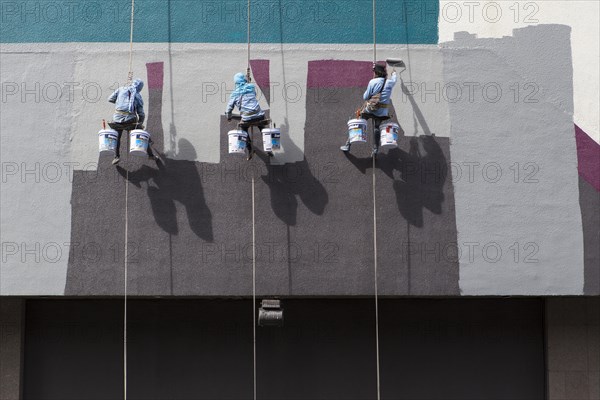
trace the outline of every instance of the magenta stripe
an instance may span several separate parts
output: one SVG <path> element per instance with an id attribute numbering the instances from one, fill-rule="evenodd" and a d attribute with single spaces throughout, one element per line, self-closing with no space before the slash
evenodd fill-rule
<path id="1" fill-rule="evenodd" d="M 263 92 L 267 92 L 270 87 L 270 81 L 269 60 L 256 59 L 250 61 L 252 72 L 253 77 L 255 81 Z"/>
<path id="2" fill-rule="evenodd" d="M 148 89 L 163 89 L 164 67 L 164 62 L 155 62 L 153 63 L 146 63 L 147 73 Z"/>
<path id="3" fill-rule="evenodd" d="M 315 61 L 309 61 L 307 85 L 308 88 L 350 88 L 357 87 L 366 88 L 370 79 L 373 77 L 372 66 L 372 62 L 343 60 L 319 60 Z"/>
<path id="4" fill-rule="evenodd" d="M 575 129 L 578 158 L 578 165 L 579 175 L 585 179 L 589 183 L 598 191 L 600 191 L 600 145 L 596 142 L 579 127 L 575 124 Z"/>

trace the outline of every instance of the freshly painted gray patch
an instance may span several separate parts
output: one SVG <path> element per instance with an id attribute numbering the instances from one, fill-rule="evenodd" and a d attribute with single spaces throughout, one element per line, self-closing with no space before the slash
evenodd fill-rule
<path id="1" fill-rule="evenodd" d="M 453 171 L 459 247 L 463 250 L 460 267 L 460 286 L 462 294 L 472 295 L 489 294 L 541 294 L 583 294 L 583 237 L 578 195 L 577 159 L 572 116 L 572 74 L 568 27 L 550 25 L 516 30 L 513 38 L 477 40 L 467 35 L 445 45 L 445 80 L 451 82 L 473 82 L 479 85 L 479 98 L 472 102 L 464 100 L 450 104 L 452 135 L 451 151 L 453 164 L 462 174 Z M 547 53 L 551 42 L 551 56 Z"/>
<path id="2" fill-rule="evenodd" d="M 113 170 L 106 158 L 100 159 L 99 181 L 86 183 L 85 174 L 78 173 L 73 194 L 74 220 L 73 235 L 95 241 L 108 237 L 115 241 L 120 256 L 94 265 L 73 257 L 70 268 L 66 295 L 121 294 L 122 290 L 123 259 L 124 237 L 124 192 L 127 184 L 128 195 L 129 293 L 133 295 L 249 295 L 252 288 L 252 177 L 255 181 L 257 293 L 275 295 L 368 295 L 373 293 L 373 241 L 372 170 L 367 146 L 356 146 L 348 157 L 338 150 L 344 141 L 348 111 L 364 89 L 336 89 L 326 95 L 338 100 L 326 109 L 307 100 L 306 153 L 303 161 L 275 166 L 260 149 L 252 161 L 246 162 L 243 156 L 227 155 L 227 132 L 236 126 L 221 119 L 221 156 L 224 162 L 215 164 L 176 160 L 166 156 L 162 165 L 130 157 Z M 412 187 L 420 199 L 418 205 L 400 206 L 394 180 L 382 173 L 379 200 L 391 211 L 377 221 L 382 232 L 397 231 L 402 239 L 405 230 L 396 230 L 403 221 L 421 221 L 410 236 L 416 240 L 447 234 L 455 238 L 451 185 L 436 185 L 432 196 L 427 185 Z M 389 247 L 385 239 L 378 244 L 384 265 L 379 279 L 385 294 L 456 294 L 458 281 L 457 264 L 440 263 L 422 263 L 410 274 L 396 257 L 398 246 Z M 154 89 L 149 92 L 150 102 L 148 129 L 154 133 L 155 148 L 161 149 L 166 138 L 161 126 L 161 90 Z M 448 158 L 448 140 L 420 139 L 420 143 L 434 143 L 430 156 Z M 393 168 L 399 169 L 406 160 L 394 153 L 380 156 Z M 180 138 L 179 151 L 195 152 L 192 144 Z M 109 196 L 102 211 L 89 213 L 89 208 Z M 284 136 L 283 147 L 296 152 L 296 144 Z M 411 283 L 413 291 L 405 284 L 387 285 L 398 280 Z M 255 133 L 255 145 L 261 148 L 260 137 Z M 176 158 L 194 159 L 193 153 Z M 307 99 L 315 98 L 309 89 Z M 406 139 L 400 145 L 409 147 Z"/>
<path id="3" fill-rule="evenodd" d="M 426 295 L 431 292 L 446 295 L 459 295 L 458 279 L 459 275 L 459 258 L 457 252 L 457 235 L 452 184 L 449 174 L 450 162 L 449 139 L 432 136 L 404 137 L 399 140 L 399 147 L 379 156 L 377 162 L 378 257 L 380 274 L 386 278 L 379 281 L 382 294 Z"/>
<path id="4" fill-rule="evenodd" d="M 1 55 L 2 102 L 0 106 L 0 129 L 1 133 L 0 156 L 2 163 L 2 175 L 0 185 L 0 202 L 2 206 L 0 225 L 2 236 L 2 258 L 0 262 L 0 295 L 63 295 L 71 242 L 70 223 L 71 213 L 70 203 L 72 170 L 76 167 L 71 163 L 70 140 L 72 129 L 73 103 L 65 100 L 69 95 L 64 82 L 72 82 L 76 62 L 74 54 L 56 58 L 49 54 L 28 54 L 6 52 Z"/>

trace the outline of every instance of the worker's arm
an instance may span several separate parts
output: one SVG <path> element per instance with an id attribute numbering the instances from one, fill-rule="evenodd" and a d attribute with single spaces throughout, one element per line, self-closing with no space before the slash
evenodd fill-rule
<path id="1" fill-rule="evenodd" d="M 110 97 L 109 95 L 108 102 L 112 103 L 116 103 L 117 97 L 118 97 L 119 89 L 116 89 Z"/>
<path id="2" fill-rule="evenodd" d="M 371 79 L 369 82 L 369 86 L 367 86 L 367 89 L 363 95 L 363 100 L 369 100 L 373 94 L 373 88 L 374 84 L 372 83 L 376 80 L 375 79 Z"/>
<path id="3" fill-rule="evenodd" d="M 397 73 L 394 71 L 393 71 L 390 78 L 386 81 L 389 83 L 389 87 L 392 88 L 394 87 L 397 82 Z"/>
<path id="4" fill-rule="evenodd" d="M 235 97 L 230 97 L 226 111 L 227 114 L 230 114 L 233 110 L 236 105 L 238 99 Z"/>
<path id="5" fill-rule="evenodd" d="M 138 123 L 143 123 L 145 119 L 145 115 L 143 101 L 141 95 L 137 94 L 136 95 L 135 103 L 136 102 L 135 110 L 138 116 Z"/>

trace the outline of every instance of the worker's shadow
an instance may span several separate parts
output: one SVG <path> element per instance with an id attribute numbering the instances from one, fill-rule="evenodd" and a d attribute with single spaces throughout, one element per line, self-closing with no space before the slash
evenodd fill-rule
<path id="1" fill-rule="evenodd" d="M 409 224 L 418 227 L 423 227 L 423 208 L 435 214 L 442 214 L 442 204 L 445 199 L 443 190 L 448 174 L 448 164 L 437 138 L 431 131 L 422 112 L 412 94 L 401 79 L 400 87 L 412 106 L 415 136 L 419 124 L 425 135 L 400 138 L 399 147 L 391 150 L 378 161 L 378 167 L 388 176 L 393 179 L 393 186 L 396 196 L 399 211 Z M 401 150 L 406 144 L 408 144 L 408 151 Z M 394 175 L 394 171 L 398 171 L 399 179 Z"/>
<path id="2" fill-rule="evenodd" d="M 406 137 L 402 124 L 397 147 L 389 150 L 381 149 L 375 166 L 393 180 L 393 187 L 396 197 L 398 209 L 405 220 L 411 225 L 422 228 L 424 223 L 423 212 L 424 208 L 435 214 L 442 214 L 442 205 L 445 199 L 443 190 L 448 174 L 448 168 L 447 161 L 435 135 L 431 132 L 423 114 L 414 98 L 405 85 L 401 80 L 401 89 L 407 97 L 413 109 L 413 123 L 417 133 L 417 125 L 420 125 L 425 135 Z M 349 153 L 345 156 L 364 174 L 369 169 L 373 167 L 373 161 L 371 157 L 365 158 L 358 158 Z M 404 148 L 408 148 L 405 152 Z"/>
<path id="3" fill-rule="evenodd" d="M 178 235 L 179 230 L 175 200 L 184 205 L 191 230 L 199 237 L 206 241 L 212 242 L 213 238 L 212 221 L 212 216 L 204 198 L 200 175 L 198 169 L 198 163 L 194 161 L 186 161 L 196 159 L 196 152 L 190 141 L 181 138 L 178 143 L 178 152 L 175 158 L 163 158 L 164 162 L 157 162 L 158 169 L 145 165 L 137 171 L 129 172 L 129 181 L 138 187 L 142 187 L 143 182 L 147 185 L 147 191 L 156 223 L 165 231 L 173 235 Z M 119 167 L 118 172 L 126 178 L 126 171 Z"/>
<path id="4" fill-rule="evenodd" d="M 441 214 L 444 197 L 443 189 L 447 176 L 447 168 L 446 159 L 441 148 L 437 142 L 435 136 L 423 136 L 408 138 L 408 152 L 398 148 L 391 149 L 385 156 L 378 159 L 378 168 L 393 180 L 393 187 L 396 197 L 398 209 L 406 221 L 411 225 L 418 227 L 423 227 L 423 210 L 426 209 L 435 214 Z"/>
<path id="5" fill-rule="evenodd" d="M 280 165 L 273 165 L 270 158 L 263 151 L 257 151 L 257 155 L 266 163 L 267 173 L 260 178 L 269 186 L 272 210 L 279 219 L 289 226 L 295 226 L 297 222 L 298 197 L 311 212 L 317 215 L 322 215 L 328 202 L 328 194 L 323 185 L 312 173 L 305 156 L 302 161 Z M 302 152 L 283 132 L 288 132 L 286 119 L 286 123 L 280 126 L 282 134 L 282 145 L 286 151 L 295 154 Z"/>

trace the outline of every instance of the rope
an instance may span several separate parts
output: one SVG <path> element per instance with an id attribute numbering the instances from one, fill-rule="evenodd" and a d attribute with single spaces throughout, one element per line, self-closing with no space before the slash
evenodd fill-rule
<path id="1" fill-rule="evenodd" d="M 376 0 L 373 0 L 372 3 L 373 24 L 373 63 L 375 66 L 375 64 L 377 60 L 376 55 Z"/>
<path id="2" fill-rule="evenodd" d="M 130 44 L 129 65 L 128 78 L 127 85 L 130 85 L 133 79 L 133 72 L 132 68 L 133 58 L 133 43 L 134 21 L 135 0 L 132 0 L 131 8 L 130 27 Z"/>
<path id="3" fill-rule="evenodd" d="M 248 0 L 247 5 L 247 77 L 249 82 L 250 80 L 250 75 L 251 69 L 250 65 L 251 55 L 250 51 L 251 49 L 251 9 L 250 4 L 251 6 L 251 0 Z"/>
<path id="4" fill-rule="evenodd" d="M 378 268 L 377 237 L 377 221 L 376 194 L 376 173 L 375 175 L 376 158 L 373 156 L 373 177 L 372 181 L 373 203 L 373 226 L 374 266 L 374 282 L 375 304 L 376 336 L 376 348 L 377 392 L 377 399 L 380 400 L 380 360 L 379 337 L 379 321 L 378 298 Z"/>
<path id="5" fill-rule="evenodd" d="M 252 274 L 253 280 L 252 288 L 253 292 L 252 298 L 253 314 L 253 386 L 253 398 L 256 400 L 257 396 L 257 367 L 256 332 L 256 246 L 255 223 L 255 180 L 253 175 L 252 180 L 252 250 L 252 262 L 253 270 Z"/>
<path id="6" fill-rule="evenodd" d="M 379 333 L 379 320 L 378 297 L 378 266 L 377 262 L 378 257 L 377 250 L 377 218 L 376 195 L 376 158 L 373 154 L 372 161 L 372 169 L 373 173 L 372 178 L 373 208 L 373 237 L 374 259 L 374 283 L 375 305 L 375 315 L 376 353 L 376 368 L 377 390 L 377 400 L 381 400 L 380 379 L 380 356 Z M 376 23 L 376 0 L 372 0 L 373 28 L 373 65 L 375 66 L 377 59 Z"/>
<path id="7" fill-rule="evenodd" d="M 256 242 L 255 219 L 255 179 L 252 175 L 252 298 L 253 332 L 253 399 L 257 400 L 257 358 L 256 335 L 256 254 Z M 250 67 L 251 53 L 251 0 L 248 0 L 247 5 L 247 74 L 248 82 L 250 82 L 251 66 Z M 252 133 L 252 127 L 251 126 L 249 132 L 250 138 Z"/>
<path id="8" fill-rule="evenodd" d="M 125 234 L 124 257 L 124 315 L 123 356 L 124 374 L 123 378 L 124 382 L 124 400 L 127 400 L 127 304 L 128 282 L 128 194 L 129 170 L 126 174 L 125 203 Z"/>

